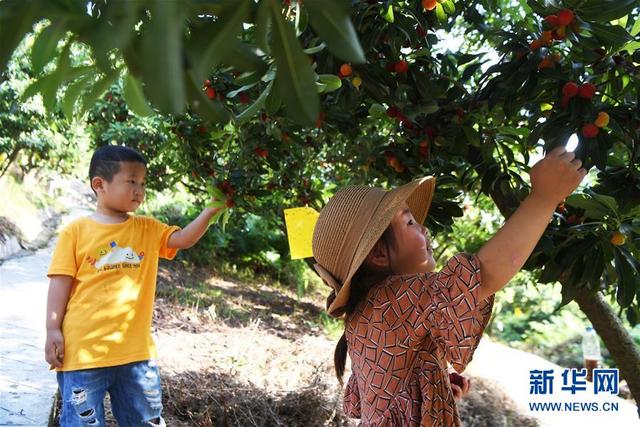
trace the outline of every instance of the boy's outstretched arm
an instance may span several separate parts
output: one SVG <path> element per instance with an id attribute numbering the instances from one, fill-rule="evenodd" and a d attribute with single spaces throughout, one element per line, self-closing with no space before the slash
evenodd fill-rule
<path id="1" fill-rule="evenodd" d="M 172 233 L 167 244 L 169 248 L 173 248 L 184 249 L 189 248 L 196 244 L 204 234 L 208 228 L 209 222 L 216 212 L 223 208 L 213 208 L 207 207 L 201 212 L 199 216 L 181 230 Z"/>
<path id="2" fill-rule="evenodd" d="M 46 325 L 46 329 L 47 333 L 45 345 L 45 359 L 52 367 L 61 368 L 64 356 L 64 338 L 62 332 L 62 322 L 65 314 L 73 279 L 73 277 L 64 275 L 53 275 L 50 279 L 47 302 Z"/>
<path id="3" fill-rule="evenodd" d="M 531 192 L 498 232 L 477 251 L 481 266 L 481 281 L 479 296 L 481 300 L 491 296 L 504 287 L 521 268 L 529 257 L 546 228 L 558 204 L 575 190 L 588 171 L 581 167 L 582 163 L 573 152 L 568 152 L 561 146 L 552 150 L 530 170 Z"/>

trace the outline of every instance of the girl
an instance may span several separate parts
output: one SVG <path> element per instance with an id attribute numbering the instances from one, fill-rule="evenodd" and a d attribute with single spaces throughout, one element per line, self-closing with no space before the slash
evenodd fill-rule
<path id="1" fill-rule="evenodd" d="M 342 381 L 347 351 L 351 360 L 352 373 L 345 390 L 344 409 L 349 416 L 361 419 L 360 426 L 459 426 L 460 422 L 447 370 L 448 361 L 457 372 L 462 372 L 471 359 L 491 314 L 494 294 L 505 286 L 525 263 L 545 229 L 557 205 L 575 190 L 586 174 L 580 160 L 562 147 L 556 147 L 530 170 L 531 192 L 500 230 L 475 254 L 460 253 L 451 258 L 440 272 L 434 273 L 435 261 L 427 230 L 423 225 L 435 190 L 435 179 L 431 176 L 417 180 L 391 191 L 364 186 L 349 186 L 338 191 L 322 210 L 315 227 L 312 244 L 316 270 L 332 290 L 327 301 L 328 313 L 336 317 L 345 317 L 345 331 L 336 348 L 334 359 L 337 377 Z M 456 389 L 459 395 L 469 387 L 466 383 Z"/>

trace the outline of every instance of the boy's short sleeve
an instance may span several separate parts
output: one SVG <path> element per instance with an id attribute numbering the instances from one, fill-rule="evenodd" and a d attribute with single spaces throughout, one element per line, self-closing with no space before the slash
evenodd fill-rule
<path id="1" fill-rule="evenodd" d="M 162 258 L 171 260 L 175 257 L 178 251 L 178 248 L 169 248 L 168 245 L 169 238 L 171 234 L 181 229 L 179 226 L 172 225 L 168 225 L 160 221 L 153 219 L 156 229 L 156 234 L 159 238 L 159 257 Z"/>
<path id="2" fill-rule="evenodd" d="M 444 346 L 445 356 L 457 372 L 462 372 L 471 360 L 491 315 L 494 299 L 494 295 L 479 302 L 478 297 L 481 281 L 480 262 L 476 254 L 459 253 L 452 257 L 441 271 L 436 274 L 432 289 L 432 301 L 434 308 L 430 315 L 431 331 L 436 342 Z"/>
<path id="3" fill-rule="evenodd" d="M 54 250 L 49 268 L 46 275 L 49 277 L 56 275 L 63 275 L 75 277 L 79 266 L 76 253 L 77 235 L 71 227 L 67 225 L 59 234 L 57 242 Z"/>

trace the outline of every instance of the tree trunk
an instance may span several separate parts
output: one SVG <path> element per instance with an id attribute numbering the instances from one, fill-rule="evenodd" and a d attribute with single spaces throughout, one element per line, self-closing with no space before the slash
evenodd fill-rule
<path id="1" fill-rule="evenodd" d="M 603 341 L 616 364 L 622 377 L 626 380 L 636 404 L 640 406 L 640 350 L 635 344 L 633 339 L 609 304 L 605 300 L 600 293 L 582 293 L 576 299 L 580 309 L 584 312 Z M 498 182 L 490 195 L 500 212 L 506 219 L 516 210 L 520 203 L 515 194 L 503 194 Z M 480 176 L 482 177 L 488 166 L 482 162 L 478 152 L 472 151 L 469 156 L 472 164 Z M 563 283 L 562 277 L 558 280 Z"/>
<path id="2" fill-rule="evenodd" d="M 21 149 L 22 148 L 20 144 L 17 144 L 14 148 L 12 152 L 8 157 L 6 161 L 6 164 L 2 171 L 0 173 L 0 179 L 6 173 L 11 164 L 15 159 L 16 158 L 18 153 Z"/>
<path id="3" fill-rule="evenodd" d="M 615 313 L 600 293 L 585 293 L 578 294 L 576 301 L 581 309 L 588 317 L 597 333 L 601 337 L 620 371 L 621 376 L 625 379 L 637 404 L 640 404 L 640 350 Z"/>

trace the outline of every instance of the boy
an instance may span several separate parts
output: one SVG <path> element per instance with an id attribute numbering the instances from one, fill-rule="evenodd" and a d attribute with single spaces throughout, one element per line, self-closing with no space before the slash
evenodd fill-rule
<path id="1" fill-rule="evenodd" d="M 217 209 L 205 208 L 200 215 L 183 229 L 168 225 L 149 217 L 129 215 L 142 203 L 145 193 L 146 160 L 137 151 L 123 146 L 104 146 L 92 155 L 89 173 L 91 186 L 97 197 L 96 211 L 92 215 L 75 220 L 61 231 L 48 273 L 50 280 L 47 306 L 45 360 L 58 371 L 57 377 L 63 402 L 61 418 L 61 426 L 104 425 L 103 401 L 106 391 L 110 393 L 113 412 L 120 426 L 154 425 L 163 427 L 160 380 L 156 362 L 156 348 L 151 336 L 152 315 L 159 257 L 173 259 L 178 249 L 191 247 L 202 237 Z"/>

